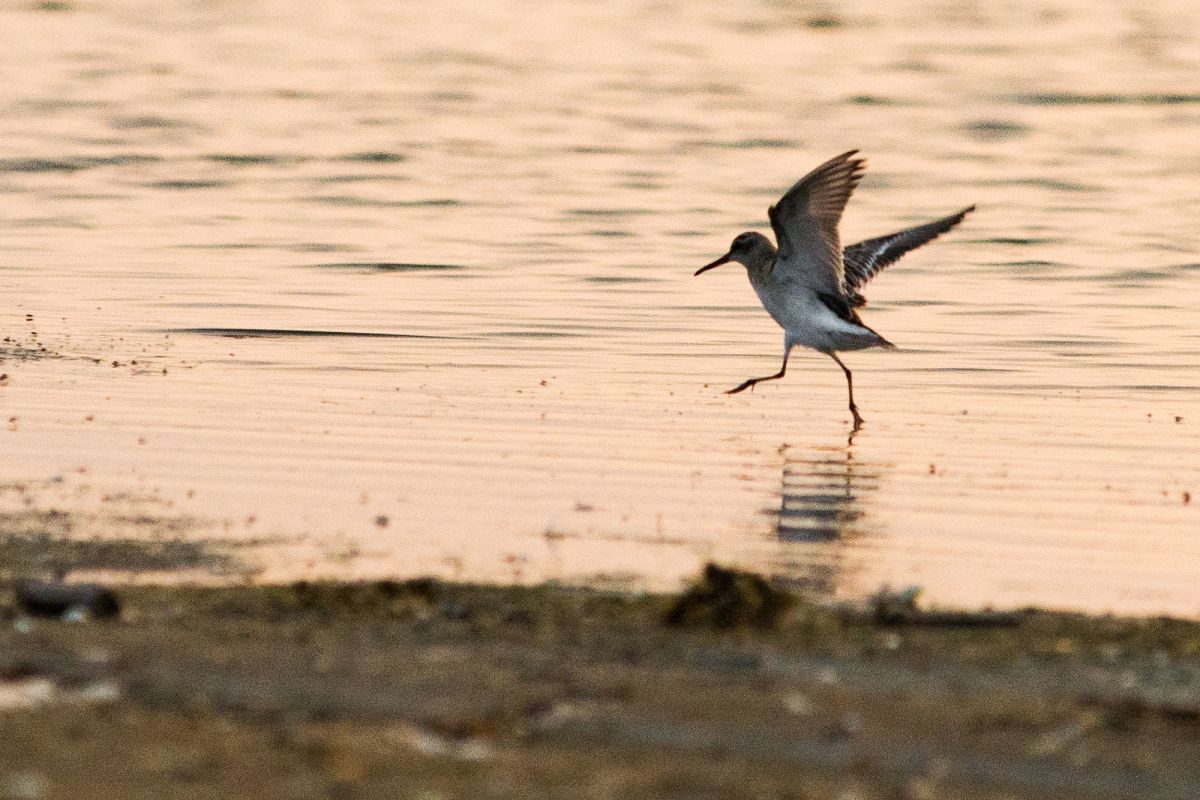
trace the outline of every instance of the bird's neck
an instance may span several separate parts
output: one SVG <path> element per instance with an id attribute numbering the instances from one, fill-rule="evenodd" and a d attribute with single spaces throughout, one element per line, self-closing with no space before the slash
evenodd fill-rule
<path id="1" fill-rule="evenodd" d="M 753 280 L 754 279 L 768 275 L 775 259 L 777 251 L 772 245 L 769 250 L 765 249 L 759 253 L 759 257 L 747 265 L 747 270 Z"/>

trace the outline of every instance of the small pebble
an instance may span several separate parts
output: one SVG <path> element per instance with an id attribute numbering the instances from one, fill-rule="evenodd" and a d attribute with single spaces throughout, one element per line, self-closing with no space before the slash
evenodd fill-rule
<path id="1" fill-rule="evenodd" d="M 107 703 L 114 702 L 120 699 L 121 695 L 120 687 L 113 681 L 102 680 L 87 685 L 72 693 L 73 698 L 84 702 Z"/>
<path id="2" fill-rule="evenodd" d="M 783 704 L 786 710 L 793 715 L 802 716 L 809 716 L 814 712 L 815 708 L 812 702 L 807 696 L 797 691 L 788 693 L 783 699 Z"/>
<path id="3" fill-rule="evenodd" d="M 0 785 L 4 800 L 37 800 L 46 794 L 47 780 L 38 772 L 26 771 L 10 773 L 4 777 Z"/>
<path id="4" fill-rule="evenodd" d="M 63 613 L 62 617 L 63 621 L 70 623 L 79 624 L 84 623 L 90 620 L 90 615 L 87 608 L 81 605 L 73 606 Z"/>
<path id="5" fill-rule="evenodd" d="M 817 671 L 816 678 L 819 683 L 826 685 L 832 685 L 838 683 L 839 679 L 837 671 L 828 666 Z"/>
<path id="6" fill-rule="evenodd" d="M 862 732 L 865 724 L 861 715 L 854 711 L 847 711 L 841 718 L 839 722 L 839 728 L 846 735 L 853 736 Z"/>

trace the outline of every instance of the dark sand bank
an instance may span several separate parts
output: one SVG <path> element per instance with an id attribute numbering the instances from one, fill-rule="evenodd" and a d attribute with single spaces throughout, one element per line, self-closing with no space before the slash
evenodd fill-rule
<path id="1" fill-rule="evenodd" d="M 485 587 L 429 581 L 214 588 L 118 587 L 118 618 L 75 622 L 25 615 L 14 582 L 3 588 L 0 614 L 0 797 L 123 798 L 525 797 L 1188 798 L 1200 796 L 1200 624 L 1162 619 L 1119 619 L 1039 612 L 1004 615 L 930 615 L 900 604 L 856 610 L 818 606 L 777 592 L 757 577 L 715 572 L 690 595 L 635 596 L 556 587 Z"/>

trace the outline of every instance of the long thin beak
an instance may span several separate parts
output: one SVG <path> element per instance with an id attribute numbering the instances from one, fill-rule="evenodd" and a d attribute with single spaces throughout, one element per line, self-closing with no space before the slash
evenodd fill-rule
<path id="1" fill-rule="evenodd" d="M 697 276 L 704 272 L 726 263 L 732 260 L 731 254 L 729 252 L 715 261 L 701 268 L 694 273 L 694 276 Z"/>

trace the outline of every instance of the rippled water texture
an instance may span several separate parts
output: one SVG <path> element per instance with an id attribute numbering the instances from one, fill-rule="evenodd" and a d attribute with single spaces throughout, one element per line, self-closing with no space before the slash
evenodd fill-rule
<path id="1" fill-rule="evenodd" d="M 773 573 L 833 597 L 862 597 L 883 585 L 920 585 L 933 603 L 1200 614 L 1200 155 L 1200 8 L 1195 3 L 977 2 L 489 3 L 69 3 L 4 3 L 0 132 L 0 358 L 0 509 L 69 511 L 71 536 L 107 535 L 142 518 L 173 518 L 188 535 L 254 541 L 264 578 L 431 573 L 478 580 L 546 579 L 671 588 L 709 557 Z M 691 277 L 743 228 L 766 229 L 765 209 L 799 174 L 848 147 L 862 147 L 872 163 L 843 223 L 848 242 L 979 204 L 964 226 L 892 267 L 870 285 L 866 320 L 901 349 L 847 354 L 867 424 L 850 444 L 842 374 L 824 356 L 796 354 L 786 379 L 731 398 L 720 391 L 777 369 L 782 340 L 737 266 Z"/>

